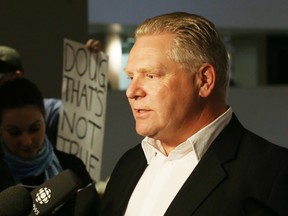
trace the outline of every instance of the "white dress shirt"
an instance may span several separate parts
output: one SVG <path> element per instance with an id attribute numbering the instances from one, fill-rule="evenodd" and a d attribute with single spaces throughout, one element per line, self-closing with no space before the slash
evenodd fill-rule
<path id="1" fill-rule="evenodd" d="M 194 169 L 213 141 L 230 121 L 232 116 L 232 109 L 230 108 L 214 121 L 193 135 L 184 142 L 179 145 L 166 156 L 160 141 L 147 137 L 144 138 L 142 142 L 142 146 L 148 165 L 135 188 L 130 198 L 125 214 L 125 216 L 163 216 L 174 198 L 182 186 Z"/>

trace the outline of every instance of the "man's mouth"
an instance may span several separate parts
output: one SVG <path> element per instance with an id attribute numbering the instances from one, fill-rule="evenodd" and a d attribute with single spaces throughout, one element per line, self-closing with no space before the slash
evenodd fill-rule
<path id="1" fill-rule="evenodd" d="M 142 118 L 147 116 L 147 112 L 148 113 L 151 111 L 148 109 L 141 109 L 135 108 L 134 110 L 134 114 L 136 118 Z"/>

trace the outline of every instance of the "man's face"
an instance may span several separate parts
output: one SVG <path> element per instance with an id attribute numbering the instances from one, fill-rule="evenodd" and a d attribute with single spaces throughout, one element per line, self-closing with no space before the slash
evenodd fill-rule
<path id="1" fill-rule="evenodd" d="M 183 69 L 180 64 L 168 58 L 167 53 L 173 42 L 174 35 L 170 34 L 162 34 L 160 35 L 143 36 L 137 39 L 129 55 L 127 66 L 125 70 L 131 82 L 126 92 L 136 123 L 136 129 L 137 133 L 143 136 L 148 136 L 166 142 L 182 142 L 188 138 L 187 136 L 191 134 L 191 129 L 194 125 L 197 118 L 197 114 L 199 110 L 198 93 L 198 86 L 197 88 L 198 78 L 197 73 Z"/>

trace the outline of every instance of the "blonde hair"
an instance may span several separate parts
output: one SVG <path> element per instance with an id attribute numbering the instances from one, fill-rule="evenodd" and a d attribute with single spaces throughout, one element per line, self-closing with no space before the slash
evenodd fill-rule
<path id="1" fill-rule="evenodd" d="M 226 94 L 229 79 L 228 64 L 228 54 L 224 45 L 213 23 L 206 19 L 198 15 L 181 12 L 175 12 L 154 17 L 146 20 L 135 30 L 135 39 L 145 35 L 162 34 L 169 33 L 175 35 L 174 44 L 166 55 L 170 58 L 183 65 L 186 69 L 196 71 L 204 63 L 212 64 L 216 72 L 216 82 L 215 87 L 221 90 Z"/>

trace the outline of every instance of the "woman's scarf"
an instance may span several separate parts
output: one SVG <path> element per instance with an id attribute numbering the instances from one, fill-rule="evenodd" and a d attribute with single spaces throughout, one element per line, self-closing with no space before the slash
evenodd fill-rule
<path id="1" fill-rule="evenodd" d="M 16 183 L 21 183 L 21 179 L 22 180 L 29 177 L 35 177 L 40 175 L 44 172 L 45 180 L 46 181 L 54 176 L 58 174 L 63 170 L 56 155 L 55 155 L 52 144 L 45 135 L 44 143 L 42 148 L 35 157 L 29 160 L 24 160 L 12 154 L 7 148 L 3 141 L 2 136 L 0 140 L 0 145 L 2 146 L 3 156 L 3 160 L 7 165 L 12 174 L 13 177 Z"/>

